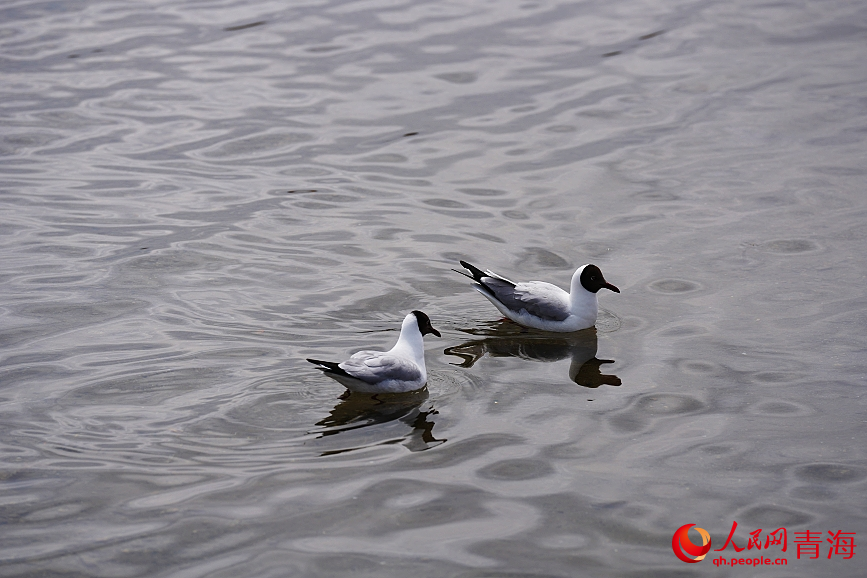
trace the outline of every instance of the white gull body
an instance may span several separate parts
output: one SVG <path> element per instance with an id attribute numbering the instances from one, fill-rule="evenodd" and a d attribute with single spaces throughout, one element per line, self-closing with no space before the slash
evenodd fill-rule
<path id="1" fill-rule="evenodd" d="M 439 337 L 440 333 L 433 328 L 427 315 L 420 311 L 413 311 L 406 316 L 402 323 L 400 335 L 396 344 L 387 352 L 366 350 L 355 353 L 347 360 L 339 363 L 310 359 L 306 360 L 314 364 L 328 376 L 334 379 L 353 392 L 372 394 L 383 393 L 404 393 L 419 390 L 425 386 L 427 378 L 424 356 L 424 348 L 423 335 L 431 333 Z"/>
<path id="2" fill-rule="evenodd" d="M 539 281 L 513 282 L 489 270 L 483 271 L 463 260 L 460 264 L 472 274 L 456 271 L 474 280 L 472 286 L 492 303 L 504 316 L 521 325 L 540 330 L 556 332 L 572 332 L 593 327 L 597 319 L 598 311 L 597 292 L 603 288 L 619 293 L 619 288 L 606 282 L 598 266 L 587 264 L 577 269 L 572 277 L 569 293 L 550 283 Z"/>

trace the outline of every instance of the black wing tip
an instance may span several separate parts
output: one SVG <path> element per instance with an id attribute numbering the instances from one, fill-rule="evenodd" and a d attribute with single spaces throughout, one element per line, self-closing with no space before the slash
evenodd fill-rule
<path id="1" fill-rule="evenodd" d="M 307 361 L 317 366 L 317 369 L 319 369 L 326 373 L 331 373 L 348 377 L 353 377 L 341 368 L 337 362 L 333 362 L 313 359 L 307 357 Z"/>
<path id="2" fill-rule="evenodd" d="M 458 260 L 461 266 L 470 271 L 475 275 L 476 274 L 480 275 L 484 275 L 484 272 L 480 269 L 472 264 L 463 260 Z"/>
<path id="3" fill-rule="evenodd" d="M 472 273 L 472 275 L 467 275 L 459 271 L 458 272 L 463 274 L 468 277 L 478 282 L 486 275 L 482 270 L 475 266 L 463 260 L 459 260 L 460 265 Z"/>
<path id="4" fill-rule="evenodd" d="M 472 273 L 472 275 L 468 275 L 459 271 L 458 272 L 471 279 L 490 293 L 493 294 L 493 292 L 483 280 L 485 278 L 490 279 L 494 279 L 498 282 L 504 282 L 515 288 L 515 283 L 496 274 L 490 271 L 483 271 L 477 267 L 463 260 L 459 260 L 460 264 Z"/>

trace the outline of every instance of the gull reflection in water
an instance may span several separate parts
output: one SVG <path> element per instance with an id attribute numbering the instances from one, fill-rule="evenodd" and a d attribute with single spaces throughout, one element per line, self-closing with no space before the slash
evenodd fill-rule
<path id="1" fill-rule="evenodd" d="M 596 358 L 598 338 L 595 327 L 572 333 L 558 334 L 527 329 L 505 319 L 482 329 L 467 329 L 462 331 L 484 338 L 469 341 L 457 346 L 446 348 L 443 353 L 463 358 L 463 362 L 456 364 L 462 367 L 471 367 L 480 359 L 486 355 L 493 357 L 515 357 L 534 361 L 551 362 L 571 358 L 569 378 L 579 385 L 589 388 L 597 388 L 602 385 L 621 386 L 621 380 L 615 375 L 602 374 L 602 364 L 614 363 L 614 360 L 601 360 Z"/>
<path id="2" fill-rule="evenodd" d="M 385 445 L 401 443 L 411 451 L 422 451 L 444 443 L 447 439 L 436 439 L 432 431 L 435 424 L 433 418 L 438 412 L 431 406 L 422 412 L 421 406 L 427 399 L 429 394 L 426 388 L 416 392 L 400 394 L 381 394 L 371 395 L 355 393 L 342 397 L 328 415 L 315 424 L 326 428 L 316 437 L 321 438 L 354 431 L 359 435 L 359 443 L 352 447 L 323 452 L 323 456 L 343 453 L 376 445 Z M 411 428 L 409 433 L 385 440 L 380 439 L 364 441 L 371 437 L 361 429 L 391 422 L 401 423 Z M 381 431 L 375 436 L 381 439 Z"/>

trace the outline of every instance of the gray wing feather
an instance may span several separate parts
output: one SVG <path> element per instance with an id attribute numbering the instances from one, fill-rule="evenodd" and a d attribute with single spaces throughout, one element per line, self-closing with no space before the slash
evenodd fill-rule
<path id="1" fill-rule="evenodd" d="M 571 313 L 568 301 L 564 298 L 565 292 L 555 286 L 542 282 L 527 282 L 514 285 L 497 278 L 487 277 L 483 279 L 484 285 L 492 296 L 511 310 L 518 311 L 524 309 L 529 313 L 544 319 L 559 321 L 565 320 Z"/>
<path id="2" fill-rule="evenodd" d="M 421 370 L 416 364 L 409 360 L 385 353 L 365 351 L 354 354 L 350 359 L 339 364 L 342 369 L 354 377 L 368 383 L 375 383 L 387 380 L 414 381 L 421 378 Z"/>

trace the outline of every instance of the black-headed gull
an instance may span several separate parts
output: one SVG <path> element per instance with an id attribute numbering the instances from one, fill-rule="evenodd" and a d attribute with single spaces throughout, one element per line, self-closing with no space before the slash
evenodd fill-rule
<path id="1" fill-rule="evenodd" d="M 534 281 L 516 283 L 490 271 L 484 271 L 464 261 L 460 261 L 461 265 L 470 271 L 471 275 L 455 270 L 473 280 L 472 286 L 485 297 L 506 317 L 523 326 L 552 332 L 573 332 L 594 326 L 597 319 L 598 310 L 597 293 L 602 287 L 618 293 L 619 289 L 605 280 L 600 269 L 592 264 L 583 265 L 572 275 L 570 293 L 546 282 Z"/>
<path id="2" fill-rule="evenodd" d="M 423 312 L 416 310 L 408 314 L 402 322 L 400 335 L 396 344 L 387 352 L 366 350 L 355 353 L 347 360 L 340 363 L 310 359 L 306 360 L 316 365 L 328 376 L 342 384 L 351 391 L 370 394 L 385 393 L 403 393 L 419 390 L 425 386 L 427 379 L 424 357 L 423 335 L 428 334 L 441 335 L 431 324 L 429 317 Z"/>

